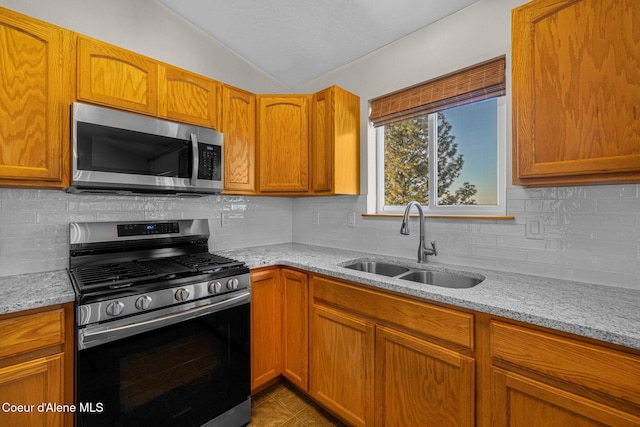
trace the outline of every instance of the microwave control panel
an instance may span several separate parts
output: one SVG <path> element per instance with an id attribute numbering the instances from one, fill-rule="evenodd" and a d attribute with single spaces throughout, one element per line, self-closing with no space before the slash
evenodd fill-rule
<path id="1" fill-rule="evenodd" d="M 222 166 L 221 161 L 222 157 L 221 146 L 203 143 L 199 143 L 199 156 L 198 175 L 198 179 L 219 181 L 221 180 Z"/>

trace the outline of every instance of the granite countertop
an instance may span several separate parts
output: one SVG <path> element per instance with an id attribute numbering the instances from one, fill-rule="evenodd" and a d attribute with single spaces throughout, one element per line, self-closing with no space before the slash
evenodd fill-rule
<path id="1" fill-rule="evenodd" d="M 250 268 L 280 265 L 302 269 L 380 288 L 476 311 L 500 316 L 640 350 L 640 291 L 483 269 L 448 265 L 430 261 L 426 266 L 430 269 L 461 272 L 476 276 L 480 275 L 485 277 L 484 281 L 475 287 L 467 289 L 451 289 L 422 284 L 349 269 L 341 266 L 357 260 L 377 260 L 396 263 L 412 268 L 425 268 L 424 264 L 417 264 L 413 260 L 339 249 L 291 243 L 221 251 L 215 253 L 245 261 Z M 67 272 L 59 271 L 0 277 L 0 314 L 73 301 L 75 297 Z"/>
<path id="2" fill-rule="evenodd" d="M 314 272 L 451 305 L 500 316 L 640 350 L 640 291 L 519 274 L 441 264 L 429 260 L 428 268 L 444 271 L 454 271 L 484 276 L 485 280 L 477 286 L 467 289 L 449 289 L 386 277 L 341 267 L 355 260 L 377 260 L 396 263 L 413 268 L 424 268 L 425 264 L 417 264 L 414 260 L 337 249 L 299 244 L 281 244 L 218 252 L 222 254 L 245 261 L 251 269 L 272 265 L 283 265 Z"/>
<path id="3" fill-rule="evenodd" d="M 27 274 L 12 276 L 0 277 L 0 294 L 1 298 L 0 307 L 0 314 L 4 314 L 74 301 L 75 299 L 75 294 L 69 278 L 68 273 L 64 270 L 50 272 Z"/>

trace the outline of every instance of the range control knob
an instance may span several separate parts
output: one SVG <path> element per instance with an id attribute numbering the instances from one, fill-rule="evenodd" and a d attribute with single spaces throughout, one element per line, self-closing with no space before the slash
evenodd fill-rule
<path id="1" fill-rule="evenodd" d="M 209 283 L 208 288 L 209 293 L 214 294 L 218 293 L 221 291 L 222 285 L 220 282 L 215 282 L 213 281 Z"/>
<path id="2" fill-rule="evenodd" d="M 140 297 L 136 300 L 135 305 L 138 310 L 145 310 L 151 307 L 152 302 L 152 298 L 147 295 L 145 295 Z"/>
<path id="3" fill-rule="evenodd" d="M 227 286 L 227 289 L 232 290 L 237 289 L 238 287 L 239 282 L 237 278 L 233 278 L 229 279 L 226 286 Z"/>
<path id="4" fill-rule="evenodd" d="M 183 301 L 187 300 L 189 296 L 189 292 L 187 289 L 181 288 L 177 290 L 175 294 L 175 299 L 178 301 Z"/>
<path id="5" fill-rule="evenodd" d="M 123 302 L 119 301 L 114 301 L 110 303 L 109 303 L 106 308 L 106 313 L 110 316 L 117 316 L 121 314 L 124 310 L 125 306 Z"/>

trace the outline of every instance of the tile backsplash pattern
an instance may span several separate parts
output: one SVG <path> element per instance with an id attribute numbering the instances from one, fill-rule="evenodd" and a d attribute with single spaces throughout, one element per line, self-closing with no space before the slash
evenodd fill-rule
<path id="1" fill-rule="evenodd" d="M 507 213 L 516 217 L 512 221 L 448 219 L 426 219 L 426 239 L 436 241 L 439 255 L 430 259 L 438 262 L 601 284 L 610 286 L 640 289 L 640 185 L 604 185 L 597 186 L 545 188 L 527 189 L 519 187 L 510 187 L 507 192 Z M 366 211 L 365 196 L 296 199 L 293 206 L 293 238 L 295 242 L 348 249 L 411 258 L 416 258 L 418 242 L 418 224 L 415 218 L 410 237 L 399 234 L 401 218 L 362 217 L 361 213 Z M 527 239 L 527 220 L 539 219 L 543 222 L 544 234 L 541 239 Z M 349 226 L 349 215 L 356 212 L 356 227 Z M 314 224 L 314 213 L 318 223 Z"/>
<path id="2" fill-rule="evenodd" d="M 295 242 L 412 258 L 416 257 L 418 225 L 415 219 L 411 236 L 399 235 L 400 219 L 360 216 L 366 209 L 366 197 L 342 196 L 331 197 L 283 198 L 231 196 L 208 196 L 200 198 L 134 197 L 75 195 L 55 190 L 0 189 L 0 276 L 65 269 L 68 264 L 68 223 L 75 221 L 99 221 L 207 218 L 211 229 L 210 251 L 289 242 Z M 514 221 L 427 219 L 427 239 L 437 241 L 439 255 L 432 261 L 581 281 L 612 286 L 640 289 L 640 184 L 530 189 L 510 187 L 507 195 L 508 214 L 516 216 Z M 526 238 L 526 221 L 532 217 L 544 221 L 543 239 Z M 229 217 L 229 226 L 222 226 L 222 213 Z M 349 226 L 350 216 L 355 213 L 355 227 Z"/>
<path id="3" fill-rule="evenodd" d="M 209 244 L 211 251 L 259 245 L 292 242 L 292 200 L 285 198 L 246 197 L 240 196 L 207 196 L 198 198 L 74 195 L 58 190 L 36 190 L 0 189 L 0 276 L 65 269 L 68 265 L 69 237 L 69 222 L 136 220 L 155 220 L 205 218 L 209 220 L 211 236 Z M 229 218 L 229 226 L 222 226 L 222 214 Z"/>

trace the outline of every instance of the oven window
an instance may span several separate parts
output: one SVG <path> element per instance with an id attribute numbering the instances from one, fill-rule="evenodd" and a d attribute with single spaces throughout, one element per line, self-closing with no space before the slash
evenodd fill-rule
<path id="1" fill-rule="evenodd" d="M 77 145 L 78 167 L 81 170 L 181 178 L 191 178 L 192 163 L 191 146 L 189 141 L 93 124 L 77 122 Z"/>
<path id="2" fill-rule="evenodd" d="M 112 426 L 161 426 L 184 427 L 199 426 L 246 400 L 250 393 L 249 324 L 249 303 L 240 306 L 85 350 L 78 351 L 77 378 L 78 426 L 89 427 Z M 92 412 L 85 410 L 91 407 L 103 410 Z"/>

